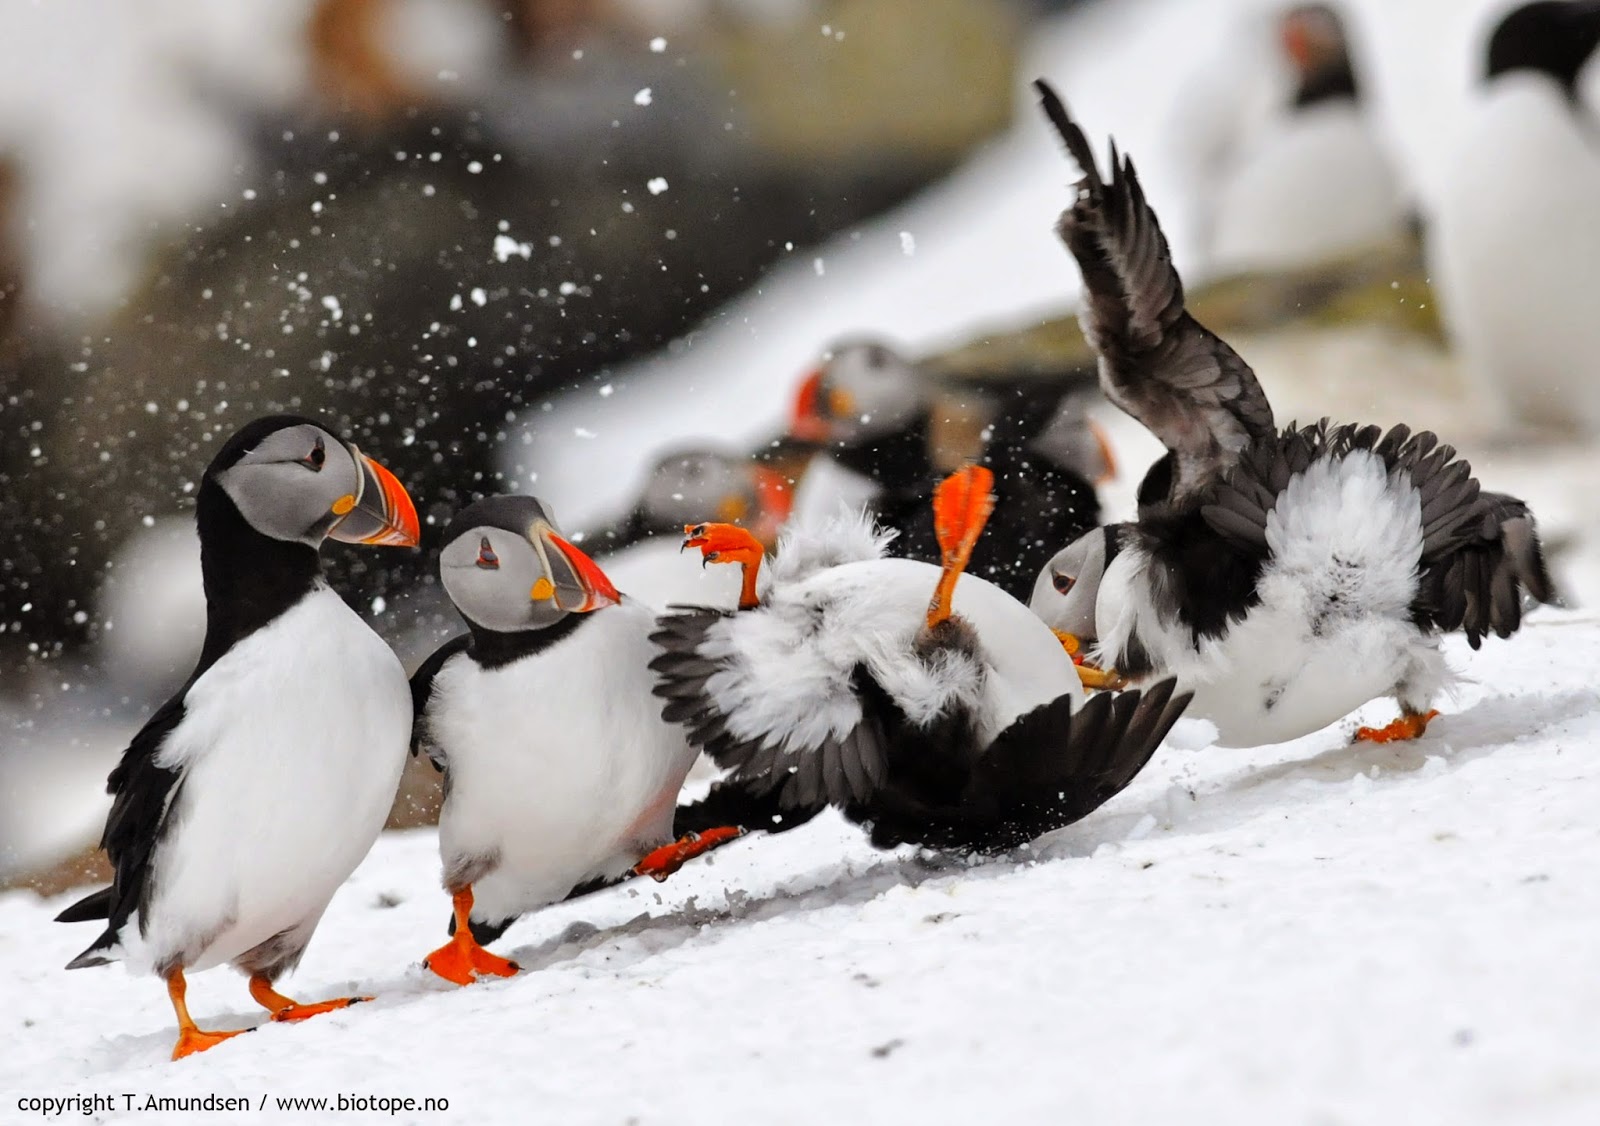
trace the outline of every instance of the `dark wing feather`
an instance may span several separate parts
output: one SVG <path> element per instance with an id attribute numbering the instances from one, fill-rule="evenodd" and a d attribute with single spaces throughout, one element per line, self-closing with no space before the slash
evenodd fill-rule
<path id="1" fill-rule="evenodd" d="M 1052 89 L 1042 81 L 1036 83 L 1044 109 L 1083 173 L 1074 202 L 1062 214 L 1056 230 L 1080 267 L 1087 297 L 1080 316 L 1086 336 L 1098 355 L 1101 384 L 1107 397 L 1153 432 L 1171 452 L 1173 464 L 1165 500 L 1182 506 L 1228 470 L 1253 442 L 1271 439 L 1276 432 L 1271 408 L 1250 366 L 1228 345 L 1196 321 L 1185 308 L 1183 287 L 1156 217 L 1145 198 L 1132 162 L 1111 149 L 1111 181 L 1102 179 L 1087 139 Z"/>
<path id="2" fill-rule="evenodd" d="M 450 657 L 465 651 L 471 643 L 471 634 L 463 634 L 444 643 L 420 665 L 411 677 L 409 682 L 413 707 L 413 718 L 411 751 L 413 755 L 425 752 L 436 769 L 442 772 L 446 769 L 444 750 L 427 736 L 426 711 L 431 697 L 434 679 Z"/>
<path id="3" fill-rule="evenodd" d="M 113 883 L 70 906 L 57 917 L 58 921 L 73 922 L 106 918 L 106 930 L 68 965 L 69 969 L 105 964 L 117 942 L 117 934 L 147 899 L 148 863 L 161 836 L 167 813 L 181 783 L 181 773 L 158 765 L 156 759 L 167 737 L 183 719 L 186 687 L 156 711 L 137 733 L 108 777 L 107 790 L 114 798 L 100 843 L 113 867 Z"/>
<path id="4" fill-rule="evenodd" d="M 1001 852 L 1082 819 L 1127 786 L 1148 761 L 1189 702 L 1190 694 L 1176 692 L 1176 682 L 1168 679 L 1145 690 L 1094 696 L 1074 711 L 1072 697 L 1064 696 L 1022 715 L 995 739 L 974 768 L 958 805 L 942 809 L 920 806 L 893 792 L 880 802 L 873 825 L 875 844 L 910 842 L 936 847 Z"/>
<path id="5" fill-rule="evenodd" d="M 660 618 L 652 639 L 661 650 L 649 666 L 658 675 L 654 693 L 663 700 L 663 717 L 684 727 L 690 742 L 731 773 L 703 801 L 680 812 L 680 822 L 702 828 L 712 826 L 698 821 L 701 816 L 727 814 L 746 829 L 787 828 L 808 819 L 828 804 L 843 806 L 862 797 L 885 772 L 886 747 L 879 722 L 865 709 L 861 721 L 841 736 L 831 736 L 814 745 L 800 745 L 788 731 L 773 731 L 745 739 L 734 735 L 708 686 L 714 675 L 740 673 L 731 656 L 708 656 L 703 649 L 711 627 L 738 616 L 715 609 L 678 608 Z"/>
<path id="6" fill-rule="evenodd" d="M 1477 649 L 1487 634 L 1507 638 L 1520 627 L 1525 600 L 1548 604 L 1558 601 L 1558 594 L 1547 569 L 1534 518 L 1524 501 L 1498 493 L 1478 492 L 1462 508 L 1458 520 L 1440 523 L 1447 533 L 1425 546 L 1424 567 L 1412 612 L 1420 627 L 1448 631 L 1463 630 L 1471 647 Z"/>

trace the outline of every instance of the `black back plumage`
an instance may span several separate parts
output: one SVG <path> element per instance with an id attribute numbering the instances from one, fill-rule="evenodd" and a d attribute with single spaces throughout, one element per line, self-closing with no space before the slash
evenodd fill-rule
<path id="1" fill-rule="evenodd" d="M 181 787 L 181 774 L 156 762 L 165 741 L 184 719 L 186 694 L 205 672 L 238 643 L 282 614 L 311 591 L 322 574 L 317 551 L 308 545 L 277 540 L 256 531 L 246 521 L 215 479 L 273 432 L 311 420 L 287 415 L 260 418 L 241 428 L 222 446 L 203 476 L 196 500 L 196 524 L 201 543 L 202 573 L 207 605 L 207 630 L 197 666 L 177 693 L 157 710 L 135 736 L 108 777 L 107 788 L 113 800 L 100 843 L 113 867 L 113 884 L 77 902 L 56 917 L 64 923 L 108 919 L 107 929 L 68 968 L 105 964 L 123 926 L 149 901 L 151 859 L 162 837 L 168 813 Z"/>

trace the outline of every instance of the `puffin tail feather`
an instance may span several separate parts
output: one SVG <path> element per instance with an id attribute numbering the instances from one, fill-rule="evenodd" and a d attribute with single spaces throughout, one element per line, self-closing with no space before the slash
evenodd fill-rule
<path id="1" fill-rule="evenodd" d="M 55 922 L 70 923 L 109 919 L 112 911 L 114 895 L 114 887 L 108 886 L 92 893 L 69 906 L 55 917 Z"/>
<path id="2" fill-rule="evenodd" d="M 120 943 L 116 929 L 108 927 L 93 944 L 68 963 L 65 968 L 71 970 L 107 965 L 121 958 Z"/>

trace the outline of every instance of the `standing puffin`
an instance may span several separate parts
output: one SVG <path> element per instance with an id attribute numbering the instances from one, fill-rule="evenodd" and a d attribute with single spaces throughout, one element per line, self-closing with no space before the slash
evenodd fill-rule
<path id="1" fill-rule="evenodd" d="M 419 524 L 410 498 L 392 474 L 314 421 L 277 415 L 250 422 L 227 440 L 203 475 L 195 505 L 208 621 L 201 658 L 186 684 L 137 733 L 107 782 L 113 801 L 101 842 L 114 869 L 114 883 L 62 911 L 59 922 L 107 920 L 105 932 L 67 967 L 71 970 L 121 960 L 164 977 L 179 1023 L 176 1059 L 240 1033 L 198 1030 L 187 1011 L 185 974 L 228 962 L 249 975 L 249 993 L 279 1021 L 293 1021 L 349 1005 L 360 997 L 303 1006 L 275 992 L 274 981 L 297 965 L 331 897 L 371 848 L 390 811 L 406 756 L 412 721 L 404 671 L 389 647 L 323 582 L 318 552 L 323 540 L 409 547 L 418 544 Z"/>
<path id="2" fill-rule="evenodd" d="M 515 964 L 483 949 L 521 915 L 580 891 L 640 873 L 663 878 L 690 858 L 737 835 L 737 831 L 712 832 L 674 842 L 671 831 L 677 794 L 697 755 L 677 726 L 663 721 L 651 695 L 654 612 L 618 592 L 596 563 L 561 535 L 540 501 L 527 496 L 496 496 L 477 501 L 459 513 L 447 528 L 439 565 L 443 586 L 469 628 L 427 659 L 411 679 L 416 743 L 445 774 L 445 798 L 439 821 L 443 882 L 454 902 L 449 941 L 425 960 L 431 971 L 457 984 L 518 972 Z"/>
<path id="3" fill-rule="evenodd" d="M 936 406 L 931 376 L 881 342 L 856 340 L 836 345 L 826 363 L 805 379 L 796 397 L 793 422 L 795 437 L 819 441 L 833 463 L 872 482 L 867 499 L 880 525 L 898 532 L 897 551 L 905 557 L 932 563 L 942 559 L 928 503 L 939 478 L 932 448 Z M 1027 597 L 1035 577 L 1052 546 L 1097 525 L 1100 511 L 1095 485 L 1079 468 L 1083 464 L 1114 465 L 1103 438 L 1083 414 L 1080 387 L 1051 385 L 1003 387 L 1005 400 L 987 430 L 978 463 L 993 473 L 997 500 L 995 514 L 971 561 L 971 571 L 1021 600 Z M 814 507 L 831 512 L 838 498 L 830 496 Z"/>
<path id="4" fill-rule="evenodd" d="M 1384 741 L 1418 736 L 1434 714 L 1431 702 L 1451 677 L 1439 648 L 1440 632 L 1463 629 L 1474 647 L 1490 632 L 1505 638 L 1520 625 L 1524 595 L 1552 599 L 1533 518 L 1521 500 L 1481 491 L 1468 465 L 1431 434 L 1348 425 L 1280 429 L 1249 365 L 1190 315 L 1163 236 L 1130 162 L 1112 150 L 1110 182 L 1101 179 L 1086 139 L 1051 89 L 1040 82 L 1044 107 L 1084 175 L 1057 229 L 1084 275 L 1084 331 L 1100 356 L 1100 378 L 1109 398 L 1159 437 L 1168 450 L 1140 484 L 1138 520 L 1091 532 L 1059 553 L 1040 574 L 1030 605 L 1053 629 L 1097 645 L 1097 660 L 1128 679 L 1174 675 L 1196 695 L 1192 713 L 1214 721 L 1225 746 L 1282 742 L 1325 726 L 1375 697 L 1395 696 L 1403 714 L 1386 728 L 1362 728 L 1357 737 Z"/>
<path id="5" fill-rule="evenodd" d="M 1500 402 L 1507 416 L 1554 430 L 1600 432 L 1600 319 L 1594 315 L 1592 271 L 1600 255 L 1600 120 L 1584 97 L 1585 77 L 1600 41 L 1600 4 L 1591 0 L 1540 0 L 1505 13 L 1488 38 L 1480 86 L 1473 91 L 1450 175 L 1442 183 L 1428 229 L 1429 259 L 1448 333 L 1467 367 Z"/>
<path id="6" fill-rule="evenodd" d="M 1294 85 L 1281 112 L 1252 138 L 1245 139 L 1217 189 L 1211 221 L 1211 261 L 1214 268 L 1264 268 L 1313 264 L 1386 242 L 1402 234 L 1409 219 L 1404 188 L 1379 139 L 1355 71 L 1346 25 L 1337 8 L 1324 3 L 1296 4 L 1279 15 L 1276 28 L 1281 54 L 1290 67 Z"/>
<path id="7" fill-rule="evenodd" d="M 970 466 L 942 482 L 933 503 L 942 564 L 883 557 L 892 533 L 877 532 L 864 515 L 836 520 L 813 535 L 786 531 L 764 593 L 760 593 L 762 549 L 744 530 L 714 523 L 690 527 L 685 542 L 710 562 L 741 564 L 745 590 L 738 612 L 688 608 L 663 617 L 655 639 L 664 651 L 654 662 L 666 718 L 684 724 L 693 743 L 730 771 L 705 800 L 680 811 L 679 830 L 733 817 L 749 828 L 792 828 L 830 804 L 870 830 L 879 848 L 912 842 L 932 847 L 993 852 L 1012 848 L 1087 815 L 1124 788 L 1151 756 L 1188 701 L 1169 680 L 1140 693 L 1085 698 L 1071 661 L 1056 638 L 1024 606 L 990 583 L 962 573 L 993 503 L 989 471 Z"/>

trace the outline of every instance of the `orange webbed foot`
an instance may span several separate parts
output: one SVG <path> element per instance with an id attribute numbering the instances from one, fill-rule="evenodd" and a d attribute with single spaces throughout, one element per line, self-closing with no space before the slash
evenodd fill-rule
<path id="1" fill-rule="evenodd" d="M 1430 721 L 1439 715 L 1437 708 L 1424 713 L 1405 713 L 1384 727 L 1360 727 L 1355 734 L 1354 740 L 1381 743 L 1410 740 L 1420 737 L 1425 731 Z"/>
<path id="2" fill-rule="evenodd" d="M 520 966 L 515 962 L 493 954 L 478 944 L 467 929 L 459 929 L 450 941 L 424 959 L 424 966 L 439 976 L 458 985 L 470 985 L 482 977 L 511 977 L 520 972 Z"/>
<path id="3" fill-rule="evenodd" d="M 926 624 L 930 630 L 951 617 L 955 583 L 966 567 L 973 549 L 994 506 L 992 471 L 980 466 L 968 465 L 942 480 L 933 496 L 934 529 L 941 549 L 941 574 L 928 609 Z"/>
<path id="4" fill-rule="evenodd" d="M 642 876 L 648 875 L 659 882 L 667 879 L 689 861 L 744 835 L 746 830 L 740 827 L 724 826 L 686 834 L 677 840 L 652 850 L 633 867 L 634 874 Z"/>
<path id="5" fill-rule="evenodd" d="M 250 1028 L 226 1031 L 207 1031 L 192 1027 L 181 1028 L 171 1059 L 176 1060 L 207 1050 L 227 1040 L 255 1030 Z"/>
<path id="6" fill-rule="evenodd" d="M 357 1004 L 374 1000 L 368 996 L 356 996 L 335 999 L 309 1004 L 292 1003 L 288 1006 L 273 1012 L 270 1019 L 276 1022 L 296 1022 L 326 1013 L 341 1010 Z"/>
<path id="7" fill-rule="evenodd" d="M 1076 635 L 1053 629 L 1054 634 L 1075 665 L 1082 686 L 1091 690 L 1120 690 L 1128 685 L 1127 679 L 1112 669 L 1102 669 L 1087 662 L 1083 654 L 1081 641 Z"/>

